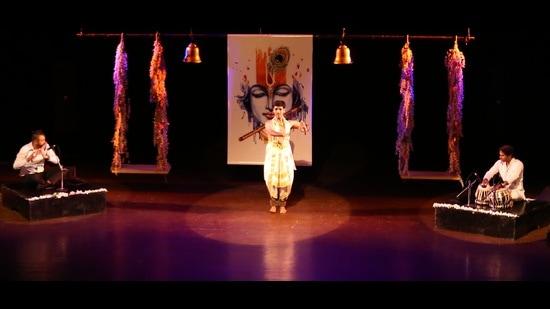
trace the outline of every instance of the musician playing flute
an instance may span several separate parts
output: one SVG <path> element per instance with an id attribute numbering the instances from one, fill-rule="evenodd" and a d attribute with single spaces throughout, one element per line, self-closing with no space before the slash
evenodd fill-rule
<path id="1" fill-rule="evenodd" d="M 291 191 L 294 178 L 294 172 L 296 168 L 290 143 L 290 137 L 292 130 L 297 129 L 305 134 L 309 130 L 309 126 L 303 121 L 293 120 L 287 120 L 284 115 L 286 108 L 286 103 L 282 100 L 276 100 L 273 104 L 273 118 L 269 120 L 265 123 L 265 132 L 267 136 L 266 148 L 264 164 L 264 178 L 270 197 L 270 213 L 276 213 L 278 208 L 280 214 L 287 213 L 286 204 Z"/>
<path id="2" fill-rule="evenodd" d="M 51 147 L 46 141 L 46 136 L 42 130 L 36 130 L 32 132 L 31 141 L 23 145 L 19 150 L 13 163 L 13 169 L 18 171 L 22 183 L 26 186 L 30 186 L 39 190 L 51 188 L 61 179 L 61 169 L 59 165 L 59 158 Z M 46 171 L 46 162 L 53 163 Z"/>

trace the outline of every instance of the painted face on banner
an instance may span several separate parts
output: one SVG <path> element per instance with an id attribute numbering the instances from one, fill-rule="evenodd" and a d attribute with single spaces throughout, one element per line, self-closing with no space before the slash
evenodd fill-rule
<path id="1" fill-rule="evenodd" d="M 251 109 L 254 117 L 263 124 L 268 120 L 273 119 L 273 101 L 282 100 L 286 102 L 286 112 L 292 109 L 292 87 L 287 84 L 286 75 L 286 67 L 288 63 L 290 55 L 290 50 L 286 47 L 280 47 L 274 51 L 268 50 L 267 52 L 259 50 L 256 51 L 256 83 L 250 87 L 250 95 Z"/>

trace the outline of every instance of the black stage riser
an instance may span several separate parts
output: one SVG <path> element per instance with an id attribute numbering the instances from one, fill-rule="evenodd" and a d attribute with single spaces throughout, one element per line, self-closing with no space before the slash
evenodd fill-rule
<path id="1" fill-rule="evenodd" d="M 25 218 L 30 221 L 34 221 L 64 217 L 85 215 L 102 212 L 106 211 L 106 189 L 93 186 L 84 182 L 76 182 L 72 181 L 67 183 L 63 191 L 54 189 L 42 191 L 35 190 L 22 187 L 20 183 L 7 184 L 3 184 L 1 188 L 2 196 L 2 203 L 4 207 L 17 211 Z"/>

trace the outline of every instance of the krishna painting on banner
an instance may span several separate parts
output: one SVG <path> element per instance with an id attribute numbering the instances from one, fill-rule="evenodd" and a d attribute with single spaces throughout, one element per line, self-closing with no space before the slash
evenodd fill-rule
<path id="1" fill-rule="evenodd" d="M 305 134 L 295 129 L 291 134 L 291 142 L 294 158 L 297 166 L 312 166 L 312 143 L 313 127 L 311 122 L 312 108 L 312 71 L 313 39 L 312 35 L 228 35 L 227 39 L 228 61 L 228 140 L 227 163 L 238 165 L 263 165 L 265 153 L 265 134 L 263 130 L 266 121 L 273 118 L 273 101 L 282 100 L 286 102 L 285 118 L 303 121 L 310 125 L 310 131 Z"/>

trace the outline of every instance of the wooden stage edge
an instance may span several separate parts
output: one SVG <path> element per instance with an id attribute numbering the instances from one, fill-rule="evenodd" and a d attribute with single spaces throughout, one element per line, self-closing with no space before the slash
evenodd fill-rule
<path id="1" fill-rule="evenodd" d="M 442 180 L 459 181 L 462 187 L 464 187 L 463 180 L 459 174 L 446 171 L 409 171 L 407 175 L 403 174 L 400 175 L 401 179 L 406 180 Z"/>

